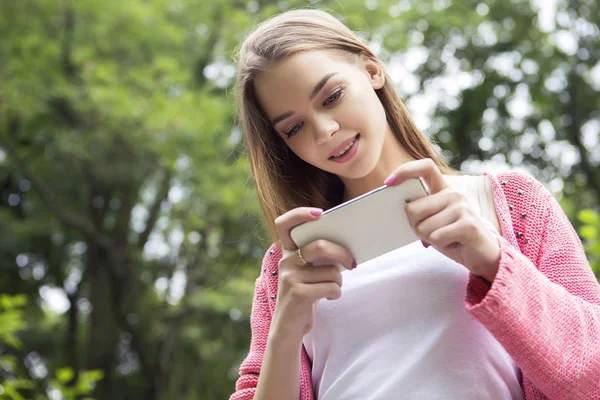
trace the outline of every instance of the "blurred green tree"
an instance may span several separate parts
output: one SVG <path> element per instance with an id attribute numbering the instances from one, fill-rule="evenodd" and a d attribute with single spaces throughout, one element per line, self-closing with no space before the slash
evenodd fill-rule
<path id="1" fill-rule="evenodd" d="M 2 383 L 0 387 L 0 399 L 22 400 L 29 399 L 44 399 L 46 393 L 52 397 L 59 396 L 66 400 L 73 400 L 80 399 L 92 392 L 96 383 L 102 379 L 102 371 L 77 371 L 77 375 L 71 368 L 61 368 L 56 371 L 56 377 L 47 381 L 41 380 L 34 380 L 29 377 L 23 365 L 19 363 L 16 356 L 7 354 L 7 348 L 22 349 L 22 343 L 18 335 L 26 326 L 23 308 L 27 302 L 27 297 L 23 295 L 0 295 L 0 363 L 2 367 Z"/>
<path id="2" fill-rule="evenodd" d="M 596 212 L 590 209 L 579 211 L 577 216 L 582 225 L 579 231 L 580 236 L 584 239 L 584 246 L 591 266 L 600 282 L 600 215 Z"/>
<path id="3" fill-rule="evenodd" d="M 248 317 L 254 282 L 267 243 L 234 116 L 232 52 L 253 24 L 278 12 L 310 5 L 300 1 L 261 1 L 134 0 L 108 3 L 40 0 L 0 1 L 0 273 L 0 293 L 26 295 L 25 329 L 17 335 L 24 345 L 6 352 L 21 369 L 25 368 L 35 388 L 55 377 L 67 387 L 74 387 L 81 371 L 98 370 L 104 373 L 92 396 L 97 399 L 224 399 L 232 390 L 239 363 L 247 351 L 249 340 Z M 600 202 L 600 122 L 599 9 L 595 0 L 560 0 L 553 6 L 523 1 L 427 0 L 312 1 L 311 5 L 342 15 L 350 27 L 358 31 L 385 61 L 419 126 L 437 143 L 454 166 L 471 173 L 508 167 L 525 169 L 550 186 L 584 239 L 591 262 L 597 267 L 597 238 L 593 238 L 590 213 L 577 220 L 576 210 L 597 209 Z M 11 374 L 0 364 L 0 385 Z"/>

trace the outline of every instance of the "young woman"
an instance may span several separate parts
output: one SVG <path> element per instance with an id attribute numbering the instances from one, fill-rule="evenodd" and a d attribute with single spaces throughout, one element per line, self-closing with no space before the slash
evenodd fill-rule
<path id="1" fill-rule="evenodd" d="M 600 399 L 600 288 L 587 262 L 581 242 L 556 200 L 535 179 L 519 173 L 465 177 L 450 168 L 412 121 L 381 62 L 348 28 L 324 11 L 299 10 L 281 14 L 258 27 L 241 46 L 238 63 L 239 112 L 260 201 L 274 244 L 266 253 L 256 287 L 251 319 L 252 341 L 231 399 L 524 399 Z M 385 184 L 394 186 L 412 177 L 422 178 L 431 195 L 405 205 L 409 220 L 421 240 L 357 266 L 351 250 L 322 239 L 298 249 L 288 233 L 293 226 L 319 218 L 322 211 Z"/>

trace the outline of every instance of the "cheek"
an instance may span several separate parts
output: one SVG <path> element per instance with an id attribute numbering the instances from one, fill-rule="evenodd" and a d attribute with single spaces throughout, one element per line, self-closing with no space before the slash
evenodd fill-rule
<path id="1" fill-rule="evenodd" d="M 288 148 L 297 156 L 304 161 L 314 166 L 319 167 L 319 162 L 318 153 L 315 148 L 316 145 L 311 141 L 302 136 L 302 140 L 298 140 L 292 145 Z"/>
<path id="2" fill-rule="evenodd" d="M 370 129 L 379 129 L 385 121 L 385 113 L 379 99 L 370 86 L 360 93 L 351 93 L 346 100 L 347 107 L 344 107 L 344 120 L 348 128 Z"/>

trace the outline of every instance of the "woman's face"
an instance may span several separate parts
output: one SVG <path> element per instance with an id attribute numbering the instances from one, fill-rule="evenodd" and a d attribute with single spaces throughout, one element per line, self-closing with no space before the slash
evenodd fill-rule
<path id="1" fill-rule="evenodd" d="M 298 157 L 318 168 L 335 174 L 344 180 L 362 178 L 371 172 L 378 162 L 386 135 L 391 135 L 383 107 L 374 90 L 382 88 L 386 80 L 379 65 L 364 57 L 351 57 L 330 51 L 308 51 L 297 53 L 276 64 L 269 70 L 258 75 L 255 81 L 255 88 L 261 105 L 277 132 Z"/>

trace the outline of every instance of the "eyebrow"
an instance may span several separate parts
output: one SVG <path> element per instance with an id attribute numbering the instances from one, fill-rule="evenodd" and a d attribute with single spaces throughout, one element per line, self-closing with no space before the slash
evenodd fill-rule
<path id="1" fill-rule="evenodd" d="M 325 85 L 330 78 L 337 74 L 337 72 L 333 72 L 326 75 L 316 84 L 309 96 L 309 101 L 312 101 L 313 99 Z M 273 119 L 272 122 L 273 126 L 289 117 L 294 114 L 292 111 L 288 111 Z"/>

